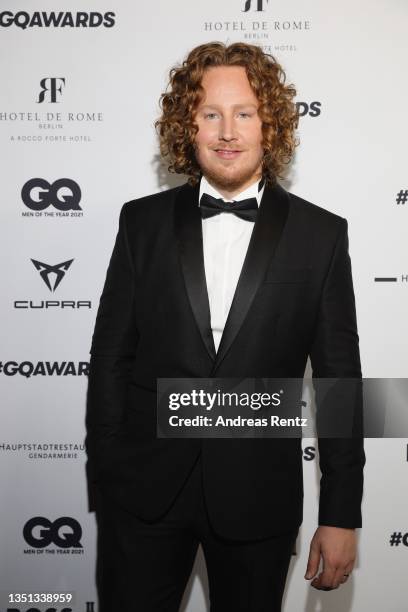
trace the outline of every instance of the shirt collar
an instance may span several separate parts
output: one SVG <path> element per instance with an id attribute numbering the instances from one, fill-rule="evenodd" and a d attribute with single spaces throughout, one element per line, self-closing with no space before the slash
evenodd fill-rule
<path id="1" fill-rule="evenodd" d="M 253 183 L 243 191 L 236 195 L 233 199 L 234 201 L 238 201 L 246 199 L 255 197 L 257 201 L 259 207 L 261 201 L 265 186 L 265 181 L 260 191 L 258 193 L 258 186 L 260 181 L 257 180 Z M 200 181 L 199 202 L 200 202 L 202 194 L 206 193 L 216 198 L 221 198 L 225 201 L 231 202 L 232 200 L 226 200 L 207 180 L 203 174 Z"/>

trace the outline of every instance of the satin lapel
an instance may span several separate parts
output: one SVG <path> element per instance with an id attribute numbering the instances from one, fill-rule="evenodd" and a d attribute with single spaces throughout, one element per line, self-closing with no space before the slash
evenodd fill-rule
<path id="1" fill-rule="evenodd" d="M 175 230 L 178 243 L 181 264 L 187 292 L 193 313 L 205 346 L 210 356 L 214 361 L 216 354 L 212 332 L 209 303 L 206 281 L 204 263 L 202 228 L 202 221 L 198 204 L 199 186 L 193 187 L 185 183 L 178 192 L 175 202 Z"/>
<path id="2" fill-rule="evenodd" d="M 285 224 L 289 208 L 289 197 L 287 192 L 278 184 L 272 187 L 266 185 L 260 205 L 257 218 L 253 229 L 247 252 L 230 309 L 211 374 L 212 376 L 228 352 L 249 310 L 256 293 L 264 277 L 277 246 Z"/>

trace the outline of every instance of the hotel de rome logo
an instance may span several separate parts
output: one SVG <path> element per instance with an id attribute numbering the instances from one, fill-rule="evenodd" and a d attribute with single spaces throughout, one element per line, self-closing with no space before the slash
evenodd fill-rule
<path id="1" fill-rule="evenodd" d="M 36 144 L 66 143 L 71 144 L 92 142 L 102 125 L 104 120 L 103 112 L 95 109 L 84 108 L 81 100 L 76 99 L 72 102 L 70 82 L 64 75 L 39 75 L 36 89 L 26 94 L 32 99 L 25 108 L 21 108 L 19 101 L 9 108 L 0 107 L 0 125 L 7 140 L 14 143 L 23 143 L 28 142 Z M 26 96 L 23 83 L 22 97 Z M 69 102 L 64 101 L 67 97 Z M 76 108 L 72 107 L 74 102 Z"/>
<path id="2" fill-rule="evenodd" d="M 202 25 L 205 32 L 214 37 L 215 34 L 230 35 L 228 42 L 240 41 L 260 45 L 264 52 L 272 54 L 279 52 L 298 52 L 300 42 L 304 42 L 305 38 L 312 28 L 312 21 L 305 15 L 300 15 L 296 18 L 288 18 L 274 12 L 273 3 L 268 0 L 236 0 L 234 13 L 223 16 L 218 12 L 216 19 L 212 16 L 204 21 Z"/>

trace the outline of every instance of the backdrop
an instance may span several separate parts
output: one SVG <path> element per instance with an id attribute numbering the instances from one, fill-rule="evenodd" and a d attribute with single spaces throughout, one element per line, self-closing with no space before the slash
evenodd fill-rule
<path id="1" fill-rule="evenodd" d="M 84 441 L 85 398 L 90 344 L 97 307 L 118 224 L 118 215 L 123 202 L 182 183 L 184 177 L 170 177 L 160 162 L 153 124 L 159 112 L 158 100 L 167 83 L 168 70 L 194 46 L 211 40 L 255 42 L 282 62 L 289 82 L 295 83 L 301 116 L 298 147 L 285 188 L 348 219 L 363 372 L 364 377 L 407 377 L 408 362 L 407 131 L 407 4 L 405 0 L 345 0 L 341 2 L 288 0 L 129 1 L 48 2 L 0 0 L 0 130 L 2 202 L 1 209 L 1 313 L 0 556 L 0 610 L 97 612 L 94 574 L 96 533 L 94 515 L 87 510 Z M 408 542 L 407 439 L 366 441 L 367 465 L 357 567 L 348 583 L 332 593 L 315 591 L 304 578 L 310 540 L 316 527 L 319 477 L 315 439 L 304 439 L 305 516 L 290 569 L 284 605 L 285 612 L 384 612 L 404 612 L 407 599 Z M 184 612 L 208 611 L 207 575 L 200 550 L 184 599 Z M 71 604 L 13 603 L 9 593 L 73 593 Z"/>

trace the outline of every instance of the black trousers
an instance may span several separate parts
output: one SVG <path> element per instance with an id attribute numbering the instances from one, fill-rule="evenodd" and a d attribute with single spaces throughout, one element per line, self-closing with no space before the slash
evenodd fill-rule
<path id="1" fill-rule="evenodd" d="M 210 612 L 280 612 L 281 604 L 289 565 L 298 530 L 261 540 L 241 542 L 223 539 L 212 530 L 206 510 L 202 484 L 201 456 L 199 456 L 181 491 L 165 516 L 155 522 L 146 522 L 118 507 L 104 494 L 100 498 L 96 512 L 98 536 L 97 557 L 97 586 L 100 612 L 178 612 L 185 588 L 190 577 L 199 544 L 201 544 L 207 568 L 210 602 Z M 160 486 L 158 482 L 151 486 Z"/>

